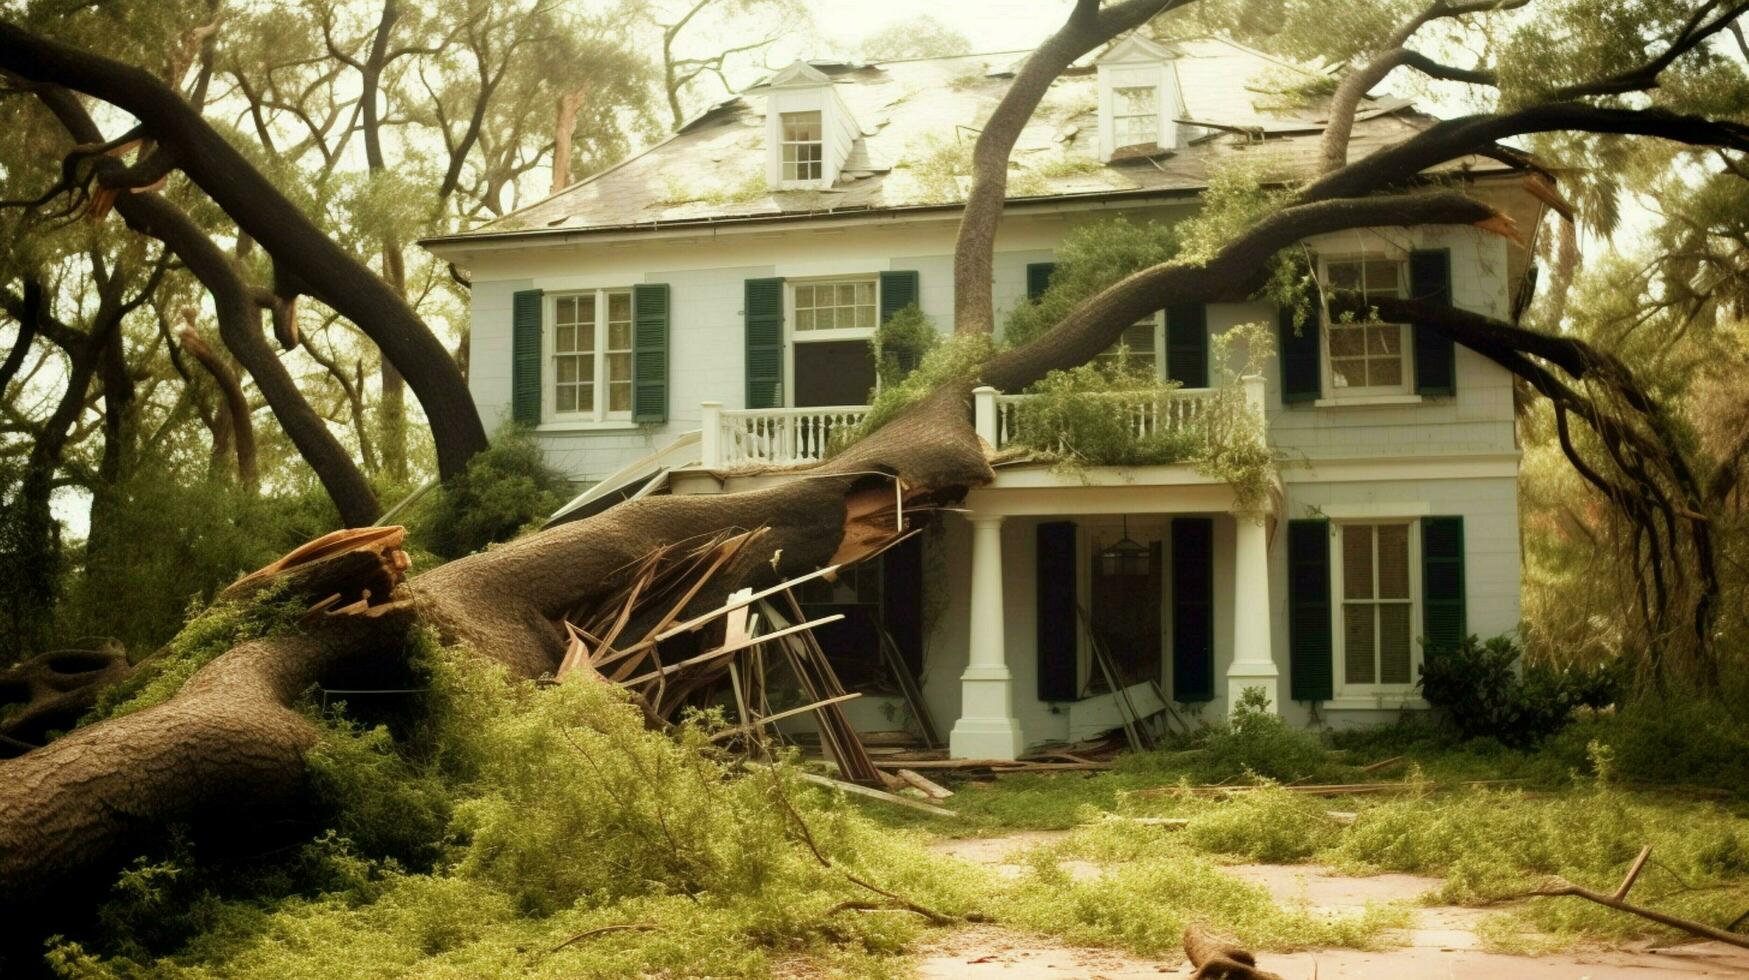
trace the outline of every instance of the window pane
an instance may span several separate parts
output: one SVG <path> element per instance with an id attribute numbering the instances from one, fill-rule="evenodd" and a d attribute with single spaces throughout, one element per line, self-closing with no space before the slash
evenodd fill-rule
<path id="1" fill-rule="evenodd" d="M 595 298 L 591 293 L 576 297 L 577 323 L 585 325 L 594 325 L 596 318 Z"/>
<path id="2" fill-rule="evenodd" d="M 609 327 L 608 350 L 629 350 L 632 346 L 632 324 L 628 321 L 622 322 L 610 322 Z"/>
<path id="3" fill-rule="evenodd" d="M 608 321 L 628 321 L 632 318 L 631 301 L 631 293 L 622 291 L 608 293 Z"/>
<path id="4" fill-rule="evenodd" d="M 1365 278 L 1368 295 L 1393 295 L 1398 292 L 1399 280 L 1399 262 L 1376 260 L 1365 263 Z"/>
<path id="5" fill-rule="evenodd" d="M 618 354 L 608 354 L 607 359 L 608 380 L 614 382 L 629 381 L 632 375 L 632 355 L 628 353 L 620 353 Z"/>
<path id="6" fill-rule="evenodd" d="M 836 328 L 835 309 L 831 307 L 816 310 L 815 317 L 815 329 L 827 330 Z"/>
<path id="7" fill-rule="evenodd" d="M 577 381 L 577 369 L 576 358 L 569 356 L 557 357 L 557 383 L 562 385 L 573 384 Z"/>
<path id="8" fill-rule="evenodd" d="M 821 137 L 821 112 L 812 112 L 782 113 L 785 141 L 818 141 Z"/>
<path id="9" fill-rule="evenodd" d="M 1400 359 L 1374 359 L 1369 362 L 1366 385 L 1374 387 L 1396 386 L 1402 384 L 1402 367 Z"/>
<path id="10" fill-rule="evenodd" d="M 1344 525 L 1342 529 L 1343 545 L 1343 579 L 1345 599 L 1364 599 L 1373 597 L 1373 529 L 1371 525 Z"/>
<path id="11" fill-rule="evenodd" d="M 1381 683 L 1406 684 L 1412 682 L 1411 669 L 1412 638 L 1410 629 L 1411 607 L 1409 603 L 1383 604 L 1376 609 L 1379 620 L 1379 658 Z"/>
<path id="12" fill-rule="evenodd" d="M 1396 356 L 1401 350 L 1401 328 L 1395 325 L 1365 327 L 1367 353 L 1371 355 L 1387 355 Z"/>
<path id="13" fill-rule="evenodd" d="M 1345 661 L 1344 678 L 1348 684 L 1371 684 L 1376 682 L 1374 640 L 1374 615 L 1375 607 L 1369 604 L 1349 604 L 1344 607 L 1344 653 Z"/>
<path id="14" fill-rule="evenodd" d="M 1332 262 L 1327 265 L 1328 286 L 1333 289 L 1344 290 L 1351 290 L 1360 288 L 1362 271 L 1359 263 L 1353 262 Z"/>
<path id="15" fill-rule="evenodd" d="M 630 411 L 632 406 L 631 384 L 627 382 L 614 382 L 609 387 L 609 399 L 608 412 L 623 412 Z"/>
<path id="16" fill-rule="evenodd" d="M 592 352 L 595 348 L 595 329 L 593 323 L 580 325 L 577 331 L 575 350 L 580 353 Z"/>
<path id="17" fill-rule="evenodd" d="M 574 297 L 560 297 L 556 300 L 555 311 L 555 318 L 557 323 L 567 323 L 574 322 L 576 313 L 576 301 Z"/>
<path id="18" fill-rule="evenodd" d="M 836 303 L 841 306 L 853 306 L 856 302 L 857 290 L 855 284 L 841 284 L 836 287 Z"/>
<path id="19" fill-rule="evenodd" d="M 572 412 L 576 410 L 577 388 L 571 385 L 562 385 L 556 389 L 556 410 L 560 412 Z"/>
<path id="20" fill-rule="evenodd" d="M 1356 328 L 1332 327 L 1329 333 L 1330 352 L 1332 357 L 1352 357 L 1364 355 L 1365 350 L 1364 339 L 1365 329 Z"/>
<path id="21" fill-rule="evenodd" d="M 1158 90 L 1156 86 L 1139 86 L 1135 87 L 1120 87 L 1113 90 L 1114 115 L 1141 115 L 1156 111 Z"/>
<path id="22" fill-rule="evenodd" d="M 562 324 L 556 328 L 555 343 L 555 351 L 562 353 L 571 351 L 575 349 L 575 339 L 576 329 L 574 325 Z"/>
<path id="23" fill-rule="evenodd" d="M 577 403 L 579 412 L 595 412 L 594 397 L 594 384 L 582 384 L 577 387 Z"/>
<path id="24" fill-rule="evenodd" d="M 810 285 L 798 285 L 795 290 L 795 302 L 798 309 L 805 308 L 812 308 L 815 304 L 815 288 Z"/>
<path id="25" fill-rule="evenodd" d="M 860 304 L 873 305 L 875 301 L 875 297 L 874 293 L 875 289 L 874 283 L 870 282 L 863 282 L 856 285 L 856 302 Z"/>
<path id="26" fill-rule="evenodd" d="M 798 309 L 797 313 L 796 328 L 799 331 L 812 330 L 815 326 L 815 312 L 811 309 Z"/>
<path id="27" fill-rule="evenodd" d="M 1366 386 L 1365 360 L 1332 360 L 1332 377 L 1334 387 L 1339 388 L 1362 387 Z"/>
<path id="28" fill-rule="evenodd" d="M 1377 526 L 1378 557 L 1377 555 L 1379 598 L 1392 599 L 1406 599 L 1410 597 L 1409 538 L 1409 526 L 1404 524 L 1391 524 Z"/>
<path id="29" fill-rule="evenodd" d="M 1152 144 L 1157 143 L 1158 121 L 1155 115 L 1145 116 L 1122 116 L 1114 118 L 1114 144 L 1121 147 Z"/>
<path id="30" fill-rule="evenodd" d="M 861 305 L 856 308 L 856 327 L 870 329 L 876 327 L 874 322 L 875 314 L 873 306 L 865 305 Z"/>

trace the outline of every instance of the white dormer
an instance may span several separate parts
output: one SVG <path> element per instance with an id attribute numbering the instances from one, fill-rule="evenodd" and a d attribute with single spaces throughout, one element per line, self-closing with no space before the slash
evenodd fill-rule
<path id="1" fill-rule="evenodd" d="M 1146 152 L 1178 148 L 1177 118 L 1181 113 L 1181 101 L 1170 50 L 1159 44 L 1133 33 L 1096 59 L 1099 94 L 1099 147 L 1101 159 L 1108 162 L 1124 150 L 1140 147 Z"/>
<path id="2" fill-rule="evenodd" d="M 833 186 L 861 131 L 843 100 L 839 97 L 829 76 L 805 62 L 798 61 L 775 74 L 766 85 L 767 185 L 774 189 L 824 189 Z"/>

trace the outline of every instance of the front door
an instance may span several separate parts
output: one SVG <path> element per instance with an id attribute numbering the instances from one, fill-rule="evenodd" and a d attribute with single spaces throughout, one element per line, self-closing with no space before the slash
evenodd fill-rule
<path id="1" fill-rule="evenodd" d="M 1125 686 L 1159 680 L 1162 673 L 1162 604 L 1163 582 L 1162 551 L 1159 540 L 1140 542 L 1121 532 L 1093 550 L 1090 586 L 1092 638 L 1107 651 L 1119 684 Z M 1098 660 L 1098 651 L 1094 651 L 1089 688 L 1094 691 L 1109 690 L 1105 672 Z"/>

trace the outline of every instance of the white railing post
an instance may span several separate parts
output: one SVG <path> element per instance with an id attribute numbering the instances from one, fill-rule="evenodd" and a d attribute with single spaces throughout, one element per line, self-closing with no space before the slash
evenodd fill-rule
<path id="1" fill-rule="evenodd" d="M 975 428 L 977 435 L 993 449 L 1000 448 L 997 420 L 996 388 L 985 385 L 973 389 Z"/>
<path id="2" fill-rule="evenodd" d="M 722 466 L 721 442 L 722 438 L 722 414 L 723 404 L 719 401 L 706 401 L 701 404 L 701 465 L 708 469 L 716 469 Z"/>

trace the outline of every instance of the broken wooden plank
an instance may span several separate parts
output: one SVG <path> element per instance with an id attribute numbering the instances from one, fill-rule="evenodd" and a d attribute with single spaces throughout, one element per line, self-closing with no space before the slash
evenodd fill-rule
<path id="1" fill-rule="evenodd" d="M 900 796 L 884 791 L 807 772 L 802 772 L 798 775 L 804 780 L 818 785 L 841 790 L 847 793 L 866 797 L 897 805 L 936 816 L 947 817 L 959 817 L 958 813 L 952 810 Z"/>
<path id="2" fill-rule="evenodd" d="M 708 740 L 713 742 L 727 739 L 739 734 L 755 731 L 762 727 L 784 719 L 817 710 L 828 705 L 845 702 L 862 697 L 861 692 L 852 692 L 759 718 L 749 723 L 713 733 Z"/>
<path id="3" fill-rule="evenodd" d="M 744 637 L 735 644 L 719 647 L 707 652 L 624 681 L 626 686 L 647 682 L 683 669 L 723 657 L 749 647 L 844 619 L 844 614 L 835 614 L 795 625 L 774 632 L 752 637 Z"/>
<path id="4" fill-rule="evenodd" d="M 923 792 L 932 799 L 945 799 L 952 796 L 953 792 L 930 780 L 911 769 L 901 768 L 894 772 L 900 779 Z"/>

